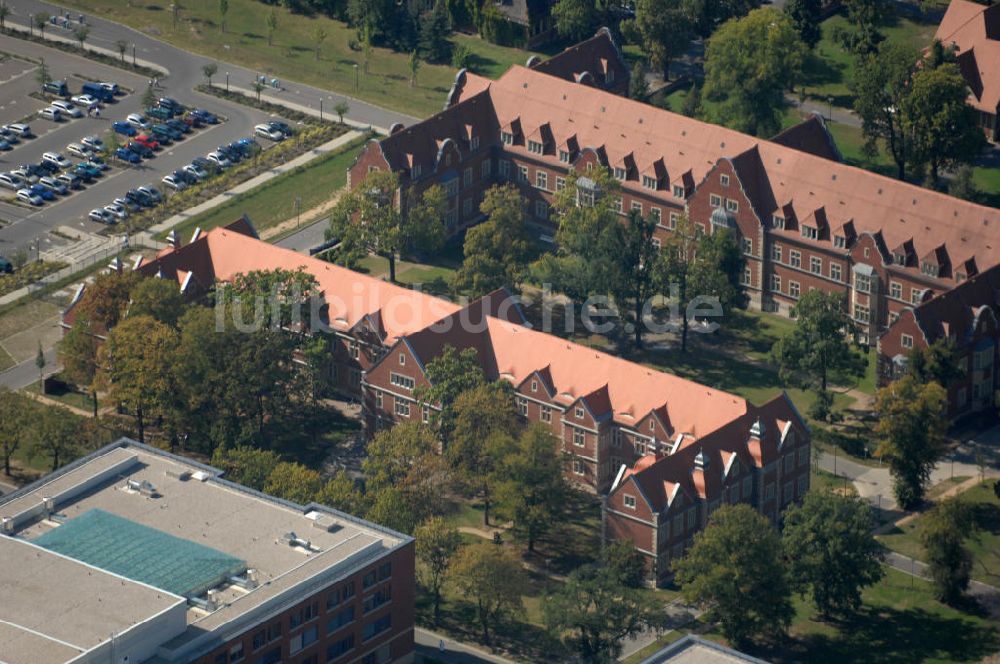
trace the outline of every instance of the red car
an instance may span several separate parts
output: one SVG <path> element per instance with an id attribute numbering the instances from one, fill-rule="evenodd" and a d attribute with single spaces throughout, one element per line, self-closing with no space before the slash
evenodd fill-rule
<path id="1" fill-rule="evenodd" d="M 159 144 L 156 140 L 145 134 L 141 134 L 132 139 L 136 142 L 152 150 L 156 150 L 159 149 Z"/>

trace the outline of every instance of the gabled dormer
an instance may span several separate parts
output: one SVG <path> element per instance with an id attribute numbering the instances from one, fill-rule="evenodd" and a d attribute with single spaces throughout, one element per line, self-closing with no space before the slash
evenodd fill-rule
<path id="1" fill-rule="evenodd" d="M 644 189 L 656 190 L 660 189 L 662 183 L 668 180 L 666 167 L 662 158 L 660 158 L 651 163 L 641 174 L 641 183 Z M 682 195 L 677 198 L 683 198 Z"/>
<path id="2" fill-rule="evenodd" d="M 501 143 L 505 146 L 521 145 L 523 141 L 523 133 L 521 127 L 520 117 L 516 117 L 509 122 L 501 126 L 500 135 L 501 133 Z"/>
<path id="3" fill-rule="evenodd" d="M 920 259 L 920 270 L 923 275 L 933 278 L 945 278 L 950 276 L 950 263 L 946 247 L 942 244 Z"/>
<path id="4" fill-rule="evenodd" d="M 560 162 L 568 165 L 574 163 L 579 153 L 579 146 L 576 135 L 574 134 L 567 138 L 564 142 L 558 145 L 557 153 Z"/>
<path id="5" fill-rule="evenodd" d="M 916 262 L 915 257 L 915 252 L 912 237 L 892 249 L 892 264 L 901 267 L 910 267 Z"/>
<path id="6" fill-rule="evenodd" d="M 549 123 L 543 123 L 526 137 L 526 146 L 528 151 L 533 154 L 540 155 L 549 154 L 552 152 L 552 148 L 554 141 L 551 129 Z"/>
<path id="7" fill-rule="evenodd" d="M 852 247 L 857 237 L 853 219 L 847 221 L 838 229 L 834 232 L 832 240 L 835 249 L 848 249 Z"/>

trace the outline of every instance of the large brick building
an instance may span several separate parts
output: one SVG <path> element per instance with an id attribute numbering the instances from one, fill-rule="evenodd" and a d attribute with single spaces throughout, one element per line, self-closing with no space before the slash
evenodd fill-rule
<path id="1" fill-rule="evenodd" d="M 899 377 L 907 370 L 908 356 L 914 349 L 922 349 L 939 340 L 950 340 L 958 351 L 964 376 L 947 384 L 949 417 L 954 418 L 994 409 L 996 391 L 1000 386 L 997 380 L 998 344 L 1000 340 L 1000 266 L 996 266 L 971 277 L 951 290 L 942 293 L 912 308 L 905 309 L 898 318 L 878 340 L 879 379 L 882 384 Z"/>
<path id="2" fill-rule="evenodd" d="M 219 470 L 123 438 L 32 484 L 0 498 L 0 560 L 5 561 L 0 614 L 0 659 L 11 664 L 111 663 L 118 664 L 327 664 L 382 664 L 414 661 L 414 539 L 318 504 L 296 505 L 227 481 Z"/>
<path id="3" fill-rule="evenodd" d="M 1000 262 L 1000 210 L 967 202 L 842 163 L 820 119 L 814 117 L 767 141 L 627 99 L 603 89 L 546 73 L 538 67 L 513 67 L 495 82 L 462 72 L 443 112 L 366 145 L 349 171 L 349 185 L 356 186 L 372 169 L 392 170 L 401 180 L 399 203 L 405 212 L 407 201 L 402 192 L 441 184 L 448 194 L 447 224 L 454 230 L 480 221 L 479 205 L 485 190 L 501 181 L 515 183 L 524 195 L 529 222 L 540 227 L 540 235 L 551 236 L 554 223 L 549 212 L 554 193 L 565 187 L 569 173 L 606 167 L 621 183 L 619 212 L 639 211 L 657 221 L 656 243 L 671 233 L 680 215 L 687 214 L 705 233 L 720 225 L 737 230 L 748 266 L 743 279 L 752 307 L 788 314 L 802 293 L 815 288 L 846 294 L 863 342 L 872 343 L 903 309 L 956 286 L 969 277 Z M 574 69 L 564 61 L 559 71 Z"/>
<path id="4" fill-rule="evenodd" d="M 1000 52 L 1000 5 L 994 4 L 990 6 L 968 0 L 951 0 L 934 37 L 945 46 L 955 48 L 960 69 L 970 90 L 968 102 L 977 112 L 980 126 L 989 140 L 995 142 L 1000 140 Z"/>

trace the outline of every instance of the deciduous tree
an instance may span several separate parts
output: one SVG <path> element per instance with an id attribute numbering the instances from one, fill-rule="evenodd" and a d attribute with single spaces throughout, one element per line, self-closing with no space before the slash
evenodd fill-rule
<path id="1" fill-rule="evenodd" d="M 877 52 L 860 54 L 855 63 L 852 91 L 855 95 L 854 109 L 862 120 L 862 132 L 866 142 L 865 149 L 870 154 L 876 154 L 879 146 L 883 144 L 896 165 L 898 179 L 906 179 L 907 166 L 912 160 L 912 125 L 904 118 L 908 108 L 904 102 L 910 91 L 919 53 L 907 44 L 895 42 L 887 42 Z"/>
<path id="2" fill-rule="evenodd" d="M 861 604 L 862 588 L 876 584 L 884 575 L 882 564 L 884 557 L 883 548 L 871 534 L 875 525 L 869 505 L 856 496 L 842 496 L 832 492 L 808 492 L 801 506 L 792 506 L 785 512 L 782 538 L 786 557 L 789 562 L 789 577 L 801 593 L 810 592 L 817 607 L 823 615 L 844 614 L 856 611 Z"/>
<path id="3" fill-rule="evenodd" d="M 323 481 L 318 472 L 299 463 L 293 462 L 279 462 L 270 473 L 265 484 L 264 491 L 269 494 L 303 505 L 313 502 L 323 486 Z"/>
<path id="4" fill-rule="evenodd" d="M 124 314 L 131 298 L 131 292 L 140 278 L 137 273 L 131 272 L 118 273 L 114 271 L 97 276 L 86 288 L 75 308 L 77 316 L 81 316 L 104 330 L 109 330 L 115 326 Z"/>
<path id="5" fill-rule="evenodd" d="M 463 263 L 455 274 L 453 284 L 455 288 L 475 296 L 483 295 L 501 287 L 516 287 L 525 276 L 533 248 L 525 226 L 522 198 L 517 189 L 509 185 L 498 185 L 487 190 L 480 208 L 487 220 L 469 229 L 465 238 Z"/>
<path id="6" fill-rule="evenodd" d="M 22 395 L 12 391 L 7 386 L 0 386 L 0 455 L 3 459 L 4 473 L 9 477 L 11 473 L 11 460 L 15 452 L 24 444 L 32 425 L 32 421 L 36 419 L 38 407 L 31 401 Z"/>
<path id="7" fill-rule="evenodd" d="M 798 33 L 803 43 L 810 49 L 814 49 L 822 37 L 821 23 L 823 4 L 822 0 L 789 0 L 785 7 L 785 11 Z"/>
<path id="8" fill-rule="evenodd" d="M 185 301 L 176 283 L 170 280 L 153 278 L 141 278 L 131 291 L 131 303 L 129 307 L 129 316 L 136 316 L 147 315 L 171 327 L 176 327 L 179 319 L 183 313 L 186 305 Z"/>
<path id="9" fill-rule="evenodd" d="M 364 496 L 359 490 L 356 482 L 343 470 L 336 470 L 330 478 L 326 480 L 316 497 L 317 502 L 353 515 L 360 516 L 365 513 L 366 505 Z"/>
<path id="10" fill-rule="evenodd" d="M 879 390 L 876 397 L 875 411 L 878 417 L 874 430 L 879 442 L 876 452 L 888 462 L 893 481 L 893 490 L 898 503 L 905 509 L 912 509 L 921 503 L 932 469 L 945 451 L 946 395 L 944 388 L 934 382 L 921 384 L 911 376 L 906 376 Z"/>
<path id="11" fill-rule="evenodd" d="M 211 464 L 225 473 L 224 478 L 234 482 L 260 491 L 264 490 L 270 476 L 280 462 L 280 457 L 273 451 L 247 446 L 228 448 L 219 445 L 212 457 Z"/>
<path id="12" fill-rule="evenodd" d="M 79 388 L 85 390 L 93 390 L 93 384 L 96 373 L 97 347 L 96 339 L 91 331 L 89 321 L 85 318 L 78 315 L 73 324 L 57 345 L 57 351 L 60 362 L 63 367 L 63 376 Z M 96 390 L 92 392 L 95 416 L 97 408 Z"/>
<path id="13" fill-rule="evenodd" d="M 551 13 L 555 23 L 556 29 L 560 36 L 575 42 L 580 41 L 590 35 L 597 19 L 597 10 L 594 0 L 559 0 L 552 8 Z"/>
<path id="14" fill-rule="evenodd" d="M 638 0 L 635 4 L 635 18 L 622 23 L 622 30 L 629 40 L 640 45 L 649 59 L 651 67 L 655 67 L 662 75 L 665 80 L 669 80 L 669 67 L 673 59 L 684 53 L 688 49 L 695 27 L 692 20 L 691 9 L 687 0 Z"/>
<path id="15" fill-rule="evenodd" d="M 921 383 L 935 382 L 943 387 L 947 388 L 951 382 L 965 375 L 964 361 L 954 341 L 946 337 L 941 337 L 925 347 L 921 346 L 915 347 L 907 354 L 907 371 L 917 381 Z"/>
<path id="16" fill-rule="evenodd" d="M 449 569 L 449 577 L 460 593 L 473 602 L 476 608 L 476 615 L 482 631 L 483 643 L 490 644 L 492 630 L 497 629 L 501 623 L 523 609 L 522 595 L 526 586 L 525 574 L 520 561 L 514 553 L 505 547 L 500 547 L 487 543 L 463 546 L 457 554 Z"/>
<path id="17" fill-rule="evenodd" d="M 632 211 L 624 224 L 613 225 L 611 265 L 613 270 L 610 285 L 615 302 L 620 312 L 624 312 L 624 319 L 631 321 L 625 326 L 626 332 L 631 324 L 635 348 L 641 348 L 646 325 L 647 307 L 652 297 L 662 290 L 667 261 L 666 256 L 652 240 L 656 226 L 655 220 L 643 218 L 639 212 Z"/>
<path id="18" fill-rule="evenodd" d="M 276 32 L 278 25 L 277 11 L 272 8 L 268 13 L 266 17 L 267 37 L 268 46 L 272 46 L 274 33 Z"/>
<path id="19" fill-rule="evenodd" d="M 777 635 L 783 633 L 794 615 L 786 569 L 783 565 L 781 543 L 778 533 L 768 520 L 748 505 L 724 505 L 711 514 L 706 529 L 694 535 L 694 545 L 672 565 L 686 601 L 695 603 L 706 610 L 705 620 L 721 623 L 723 634 L 739 648 L 756 635 Z"/>
<path id="20" fill-rule="evenodd" d="M 965 543 L 975 525 L 970 508 L 959 497 L 955 496 L 942 501 L 924 515 L 920 527 L 919 536 L 931 577 L 941 600 L 952 604 L 959 600 L 969 584 L 973 561 L 972 555 Z"/>
<path id="21" fill-rule="evenodd" d="M 435 625 L 439 622 L 442 590 L 446 580 L 449 565 L 461 546 L 461 538 L 457 529 L 448 525 L 441 517 L 432 517 L 418 527 L 415 532 L 416 546 L 416 557 L 419 565 L 418 570 L 421 581 L 431 594 L 433 599 Z"/>
<path id="22" fill-rule="evenodd" d="M 205 64 L 202 68 L 202 72 L 206 79 L 208 87 L 212 87 L 212 77 L 217 73 L 218 69 L 218 65 L 214 62 Z"/>
<path id="23" fill-rule="evenodd" d="M 718 123 L 758 136 L 769 137 L 780 131 L 786 91 L 791 90 L 800 77 L 806 49 L 790 19 L 775 9 L 756 9 L 745 17 L 724 23 L 712 36 L 706 49 L 704 97 L 713 102 L 710 113 Z"/>
<path id="24" fill-rule="evenodd" d="M 398 491 L 414 516 L 413 523 L 406 531 L 411 532 L 416 525 L 444 508 L 444 491 L 448 480 L 447 469 L 438 453 L 438 442 L 433 432 L 424 424 L 417 422 L 403 422 L 390 429 L 381 431 L 367 444 L 368 455 L 362 463 L 362 468 L 366 481 L 366 492 L 374 503 L 378 502 L 381 493 L 391 490 Z"/>
<path id="25" fill-rule="evenodd" d="M 218 0 L 218 8 L 220 16 L 220 27 L 222 32 L 225 33 L 226 31 L 226 22 L 229 9 L 229 4 L 228 0 Z"/>

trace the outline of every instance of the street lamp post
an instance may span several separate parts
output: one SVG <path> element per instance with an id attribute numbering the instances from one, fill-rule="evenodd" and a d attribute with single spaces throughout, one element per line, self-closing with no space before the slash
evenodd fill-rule
<path id="1" fill-rule="evenodd" d="M 136 66 L 136 45 L 137 44 L 133 43 L 132 48 L 132 54 L 133 66 Z"/>
<path id="2" fill-rule="evenodd" d="M 323 100 L 324 99 L 320 98 L 319 103 L 320 119 L 322 123 L 323 120 Z"/>
<path id="3" fill-rule="evenodd" d="M 357 92 L 359 87 L 359 67 L 357 63 L 354 64 L 355 84 L 354 87 L 355 92 Z"/>
<path id="4" fill-rule="evenodd" d="M 33 27 L 34 23 L 33 20 L 34 16 L 33 14 L 29 14 L 28 19 L 29 17 L 29 32 L 32 37 L 33 35 Z"/>
<path id="5" fill-rule="evenodd" d="M 832 112 L 833 98 L 832 96 L 828 96 L 829 114 L 829 119 L 828 117 L 829 122 L 832 122 Z"/>
<path id="6" fill-rule="evenodd" d="M 227 94 L 229 91 L 229 80 L 230 74 L 227 70 L 226 75 L 226 88 Z"/>

